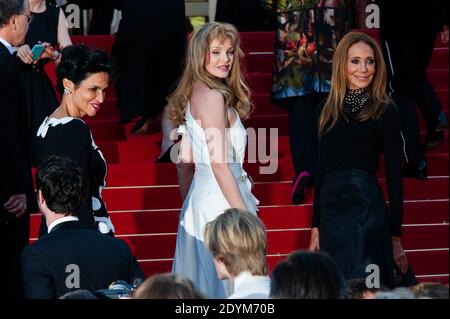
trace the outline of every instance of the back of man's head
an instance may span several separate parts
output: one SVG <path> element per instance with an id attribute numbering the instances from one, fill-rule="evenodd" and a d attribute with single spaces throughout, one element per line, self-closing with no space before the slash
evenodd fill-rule
<path id="1" fill-rule="evenodd" d="M 15 15 L 23 13 L 25 1 L 29 1 L 27 0 L 1 0 L 0 3 L 0 28 L 4 27 L 9 21 L 12 16 Z"/>
<path id="2" fill-rule="evenodd" d="M 314 252 L 303 250 L 298 250 L 290 253 L 287 258 L 277 264 L 272 272 L 271 283 L 271 297 L 277 299 L 342 299 L 345 288 L 345 282 L 344 277 L 334 260 L 327 254 L 323 252 Z"/>
<path id="3" fill-rule="evenodd" d="M 77 216 L 86 194 L 87 183 L 84 175 L 78 165 L 71 160 L 67 158 L 55 156 L 50 156 L 42 162 L 38 169 L 36 176 L 36 187 L 41 193 L 47 207 L 51 211 L 58 214 Z"/>

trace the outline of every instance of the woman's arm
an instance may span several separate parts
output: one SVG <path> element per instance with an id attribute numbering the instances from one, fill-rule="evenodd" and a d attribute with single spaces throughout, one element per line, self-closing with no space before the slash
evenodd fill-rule
<path id="1" fill-rule="evenodd" d="M 325 156 L 321 156 L 320 148 L 320 141 L 318 135 L 319 130 L 318 126 L 320 115 L 324 105 L 323 101 L 321 104 L 319 104 L 315 112 L 314 120 L 315 126 L 315 136 L 318 140 L 318 161 L 316 177 L 314 186 L 313 209 L 311 227 L 311 231 L 309 249 L 313 251 L 320 250 L 319 238 L 320 234 L 320 191 L 323 183 L 324 177 L 324 172 L 325 166 L 324 164 Z"/>
<path id="2" fill-rule="evenodd" d="M 408 264 L 407 258 L 400 241 L 403 210 L 403 188 L 401 172 L 401 153 L 402 145 L 400 127 L 400 117 L 399 112 L 396 106 L 392 104 L 388 106 L 383 118 L 382 129 L 382 139 L 386 172 L 386 179 L 388 188 L 389 202 L 389 215 L 390 229 L 392 240 L 394 259 L 397 266 L 404 274 L 407 270 Z"/>
<path id="3" fill-rule="evenodd" d="M 220 188 L 229 205 L 234 208 L 248 209 L 245 204 L 240 193 L 237 183 L 227 163 L 227 148 L 226 134 L 227 112 L 223 97 L 219 92 L 211 90 L 202 95 L 201 105 L 198 106 L 198 113 L 201 121 L 201 125 L 204 130 L 208 148 L 208 152 L 213 172 Z"/>
<path id="4" fill-rule="evenodd" d="M 60 9 L 58 24 L 57 39 L 57 41 L 59 45 L 59 49 L 61 50 L 65 47 L 71 45 L 72 43 L 66 24 L 66 18 L 64 13 L 62 9 Z"/>
<path id="5" fill-rule="evenodd" d="M 190 186 L 192 182 L 194 171 L 194 167 L 191 148 L 187 133 L 185 133 L 179 143 L 180 147 L 179 154 L 176 166 L 179 184 L 180 195 L 183 203 L 188 193 Z M 173 147 L 176 148 L 177 144 Z"/>
<path id="6" fill-rule="evenodd" d="M 57 40 L 59 47 L 60 52 L 64 47 L 71 45 L 72 43 L 66 24 L 66 18 L 61 8 L 59 14 L 57 30 Z M 51 60 L 55 63 L 58 64 L 62 55 L 60 53 L 55 46 L 54 48 L 50 43 L 41 43 L 46 47 L 44 53 L 39 58 L 47 58 Z"/>

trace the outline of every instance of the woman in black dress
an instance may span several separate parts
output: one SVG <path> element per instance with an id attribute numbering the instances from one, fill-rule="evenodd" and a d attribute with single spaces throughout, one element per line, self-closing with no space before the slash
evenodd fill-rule
<path id="1" fill-rule="evenodd" d="M 145 134 L 154 123 L 155 119 L 165 110 L 163 117 L 167 117 L 167 97 L 175 87 L 182 70 L 186 43 L 186 32 L 185 5 L 183 0 L 158 1 L 138 0 L 122 0 L 117 3 L 122 12 L 122 17 L 112 50 L 112 55 L 115 59 L 118 76 L 115 85 L 117 93 L 117 99 L 121 123 L 127 123 L 136 118 L 140 118 L 132 129 L 132 134 Z M 164 118 L 162 125 L 169 125 L 168 131 L 176 127 Z M 172 143 L 168 141 L 167 146 L 162 145 L 165 150 Z"/>
<path id="2" fill-rule="evenodd" d="M 37 132 L 38 163 L 52 155 L 65 156 L 70 158 L 79 164 L 86 176 L 89 184 L 86 200 L 79 214 L 80 222 L 89 227 L 94 228 L 96 224 L 100 233 L 113 234 L 114 230 L 101 195 L 102 190 L 106 185 L 105 181 L 107 169 L 105 158 L 93 140 L 91 132 L 87 125 L 81 118 L 86 115 L 90 117 L 95 116 L 105 99 L 105 91 L 108 86 L 111 72 L 111 67 L 108 55 L 102 51 L 96 50 L 89 50 L 85 45 L 73 45 L 65 48 L 62 52 L 61 61 L 56 70 L 57 78 L 57 90 L 62 96 L 61 104 L 53 113 L 44 120 Z M 40 236 L 46 233 L 45 220 L 41 224 Z"/>
<path id="3" fill-rule="evenodd" d="M 71 44 L 71 40 L 65 22 L 65 16 L 61 9 L 51 2 L 43 0 L 30 0 L 30 8 L 33 17 L 26 37 L 24 45 L 18 48 L 17 55 L 20 59 L 21 81 L 25 89 L 27 103 L 29 132 L 30 145 L 32 146 L 32 161 L 35 165 L 35 146 L 36 132 L 45 117 L 51 114 L 58 107 L 58 101 L 53 86 L 44 69 L 46 64 L 51 61 L 59 63 L 59 53 L 56 49 L 57 47 L 62 48 Z M 33 60 L 32 49 L 37 43 L 43 43 L 47 48 L 37 60 Z"/>
<path id="4" fill-rule="evenodd" d="M 375 41 L 364 33 L 352 32 L 342 38 L 335 52 L 333 63 L 332 84 L 330 95 L 322 106 L 318 122 L 319 150 L 319 165 L 314 199 L 313 220 L 311 233 L 310 250 L 320 249 L 330 254 L 335 260 L 347 279 L 354 278 L 364 278 L 373 273 L 373 268 L 365 268 L 373 263 L 379 267 L 380 281 L 389 287 L 394 286 L 394 268 L 405 274 L 408 267 L 408 262 L 400 241 L 403 205 L 403 190 L 401 176 L 401 145 L 400 120 L 397 108 L 386 94 L 386 70 L 381 51 Z M 379 161 L 382 153 L 384 153 L 389 200 L 389 209 L 387 210 L 384 197 L 376 176 Z"/>

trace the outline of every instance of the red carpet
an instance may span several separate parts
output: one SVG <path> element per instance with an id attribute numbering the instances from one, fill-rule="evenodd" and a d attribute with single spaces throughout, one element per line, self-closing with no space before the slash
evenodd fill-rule
<path id="1" fill-rule="evenodd" d="M 179 211 L 181 207 L 175 168 L 172 164 L 155 164 L 155 158 L 159 154 L 160 132 L 157 124 L 147 136 L 130 136 L 131 125 L 122 126 L 118 121 L 119 115 L 113 86 L 108 90 L 107 100 L 95 118 L 87 120 L 93 132 L 95 140 L 104 153 L 108 163 L 108 187 L 104 192 L 104 197 L 117 231 L 117 235 L 129 244 L 147 275 L 159 272 L 170 271 L 174 251 Z M 290 206 L 290 181 L 293 175 L 287 132 L 287 112 L 270 103 L 271 69 L 274 36 L 273 32 L 252 32 L 242 34 L 248 80 L 254 91 L 253 98 L 256 108 L 252 118 L 245 123 L 247 128 L 278 128 L 278 153 L 272 154 L 278 162 L 278 170 L 272 175 L 259 174 L 259 168 L 268 164 L 246 163 L 245 167 L 256 183 L 254 192 L 261 202 L 260 216 L 267 226 L 269 262 L 271 267 L 292 250 L 306 248 L 308 244 L 312 197 L 309 189 L 305 205 Z M 420 281 L 437 281 L 448 283 L 449 214 L 448 140 L 438 148 L 428 152 L 430 178 L 423 181 L 406 178 L 404 182 L 405 206 L 403 233 L 403 243 L 409 259 Z M 449 108 L 448 87 L 448 66 L 449 50 L 437 41 L 428 73 L 447 114 Z M 111 51 L 113 38 L 108 36 L 73 37 L 74 42 L 81 42 Z M 40 215 L 33 215 L 31 221 L 31 238 L 37 238 Z M 383 167 L 378 175 L 385 193 Z M 378 36 L 373 30 L 367 30 L 372 36 Z M 421 128 L 424 133 L 425 126 L 422 119 Z M 267 148 L 271 143 L 265 137 Z"/>

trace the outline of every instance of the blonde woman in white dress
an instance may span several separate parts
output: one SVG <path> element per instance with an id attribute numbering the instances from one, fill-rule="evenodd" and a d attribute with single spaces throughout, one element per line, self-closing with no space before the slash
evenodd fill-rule
<path id="1" fill-rule="evenodd" d="M 185 68 L 178 86 L 169 100 L 172 106 L 171 119 L 179 124 L 179 133 L 183 133 L 177 167 L 181 195 L 184 203 L 181 211 L 173 267 L 173 271 L 190 279 L 203 294 L 212 298 L 227 298 L 231 292 L 230 282 L 219 280 L 211 254 L 204 243 L 203 232 L 205 225 L 229 208 L 240 208 L 256 214 L 258 201 L 251 193 L 252 182 L 242 167 L 247 141 L 246 132 L 241 120 L 247 118 L 252 108 L 249 97 L 250 92 L 242 76 L 240 62 L 242 54 L 238 32 L 233 25 L 220 23 L 208 23 L 194 32 L 187 48 Z"/>

